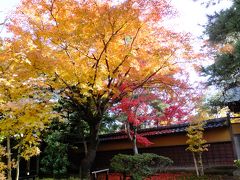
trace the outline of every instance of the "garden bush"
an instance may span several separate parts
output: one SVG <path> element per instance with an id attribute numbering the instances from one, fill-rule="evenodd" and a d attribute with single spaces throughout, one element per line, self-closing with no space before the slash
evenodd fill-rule
<path id="1" fill-rule="evenodd" d="M 60 132 L 56 131 L 53 131 L 52 133 L 47 136 L 44 140 L 45 141 L 47 146 L 46 147 L 43 153 L 43 156 L 40 163 L 42 165 L 40 169 L 42 173 L 43 173 L 46 175 L 50 175 L 54 177 L 61 177 L 67 174 L 67 168 L 69 164 L 67 152 L 67 144 L 66 144 L 62 142 L 61 141 L 62 136 Z"/>
<path id="2" fill-rule="evenodd" d="M 144 154 L 130 155 L 119 154 L 114 156 L 111 161 L 111 167 L 114 171 L 119 172 L 124 174 L 124 176 L 129 175 L 135 180 L 141 180 L 146 177 L 150 176 L 156 173 L 164 171 L 167 167 L 173 163 L 173 162 L 170 158 L 162 156 L 157 155 L 157 154 L 148 153 L 142 153 Z"/>

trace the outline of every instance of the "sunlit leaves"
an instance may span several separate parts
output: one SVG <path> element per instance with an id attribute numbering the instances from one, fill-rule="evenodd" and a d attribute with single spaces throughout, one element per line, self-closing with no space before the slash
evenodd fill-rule
<path id="1" fill-rule="evenodd" d="M 203 137 L 203 133 L 204 129 L 203 127 L 204 123 L 201 121 L 197 122 L 193 122 L 187 129 L 187 135 L 189 139 L 188 139 L 186 143 L 189 145 L 187 149 L 185 149 L 195 153 L 201 153 L 208 150 L 207 147 L 206 142 L 207 142 Z"/>
<path id="2" fill-rule="evenodd" d="M 52 1 L 41 0 L 35 1 L 25 0 L 12 19 L 9 28 L 18 38 L 15 43 L 18 51 L 23 48 L 25 49 L 25 55 L 27 59 L 33 67 L 46 73 L 49 77 L 57 75 L 57 81 L 51 82 L 52 86 L 58 88 L 62 87 L 77 86 L 84 96 L 95 96 L 99 95 L 106 98 L 110 98 L 114 94 L 121 94 L 119 87 L 123 82 L 128 81 L 130 88 L 138 88 L 138 86 L 148 85 L 149 79 L 160 85 L 163 79 L 162 77 L 176 73 L 178 68 L 174 59 L 175 55 L 189 50 L 189 46 L 186 46 L 187 40 L 183 35 L 172 32 L 161 25 L 161 21 L 172 13 L 169 4 L 165 1 L 136 1 L 130 0 L 115 4 L 110 1 L 73 1 L 75 0 L 63 2 L 58 0 Z M 78 100 L 81 101 L 78 95 Z"/>
<path id="3" fill-rule="evenodd" d="M 0 63 L 0 110 L 1 114 L 0 119 L 0 134 L 2 138 L 7 137 L 16 140 L 17 144 L 12 148 L 18 149 L 24 158 L 29 159 L 31 156 L 39 154 L 40 151 L 36 149 L 39 144 L 40 140 L 39 132 L 41 132 L 46 126 L 53 115 L 48 112 L 52 112 L 51 102 L 49 102 L 51 95 L 50 93 L 47 93 L 46 84 L 42 83 L 45 81 L 44 76 L 39 75 L 38 77 L 34 76 L 31 77 L 32 73 L 28 74 L 30 65 L 30 63 L 22 52 L 24 49 L 20 52 L 16 52 L 13 44 L 7 41 L 2 44 L 1 50 Z"/>

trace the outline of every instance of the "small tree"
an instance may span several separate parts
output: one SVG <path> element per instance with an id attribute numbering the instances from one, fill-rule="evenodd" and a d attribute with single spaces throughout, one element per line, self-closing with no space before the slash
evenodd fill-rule
<path id="1" fill-rule="evenodd" d="M 207 146 L 209 146 L 206 143 L 207 141 L 203 139 L 203 133 L 204 129 L 203 127 L 204 123 L 201 121 L 194 121 L 187 129 L 187 135 L 189 139 L 187 140 L 188 148 L 186 148 L 186 150 L 191 151 L 193 156 L 194 163 L 197 175 L 197 176 L 201 175 L 200 176 L 204 175 L 203 165 L 202 158 L 202 154 L 203 152 L 208 150 Z"/>
<path id="2" fill-rule="evenodd" d="M 137 143 L 146 146 L 148 146 L 152 144 L 147 138 L 143 137 L 137 133 L 137 130 L 144 122 L 149 121 L 153 121 L 154 116 L 157 119 L 156 115 L 153 112 L 153 110 L 148 110 L 151 108 L 150 103 L 152 99 L 153 101 L 153 95 L 145 93 L 142 93 L 144 94 L 138 92 L 138 93 L 132 95 L 132 97 L 128 98 L 123 98 L 120 103 L 116 105 L 113 109 L 113 112 L 120 115 L 120 116 L 124 116 L 125 122 L 125 130 L 127 134 L 129 139 L 132 141 L 134 154 L 138 154 L 138 150 Z"/>
<path id="3" fill-rule="evenodd" d="M 134 154 L 138 154 L 138 149 L 137 145 L 149 146 L 153 144 L 145 137 L 141 136 L 141 134 L 138 134 L 138 130 L 142 128 L 155 127 L 159 125 L 169 125 L 175 123 L 179 123 L 188 121 L 191 118 L 192 114 L 191 112 L 194 107 L 195 100 L 198 100 L 192 92 L 187 83 L 178 81 L 181 85 L 174 87 L 174 93 L 170 93 L 166 91 L 159 91 L 153 88 L 151 89 L 140 89 L 133 92 L 126 97 L 125 97 L 111 109 L 112 113 L 116 114 L 117 118 L 121 119 L 125 126 L 125 130 L 127 134 L 133 145 L 133 150 Z"/>
<path id="4" fill-rule="evenodd" d="M 7 162 L 6 163 L 7 179 L 12 180 L 12 167 L 16 168 L 16 180 L 19 179 L 20 168 L 19 167 L 21 158 L 28 160 L 33 156 L 37 155 L 41 152 L 38 147 L 42 130 L 46 128 L 51 118 L 55 116 L 52 112 L 52 105 L 53 103 L 48 100 L 52 97 L 52 93 L 48 93 L 48 89 L 43 84 L 44 78 L 39 76 L 28 79 L 23 72 L 27 69 L 23 67 L 28 63 L 26 62 L 18 62 L 18 56 L 10 46 L 11 43 L 3 42 L 0 46 L 0 87 L 0 137 L 7 141 L 4 145 L 6 149 L 5 157 Z M 12 152 L 15 150 L 17 152 L 16 163 L 12 163 L 15 156 Z"/>

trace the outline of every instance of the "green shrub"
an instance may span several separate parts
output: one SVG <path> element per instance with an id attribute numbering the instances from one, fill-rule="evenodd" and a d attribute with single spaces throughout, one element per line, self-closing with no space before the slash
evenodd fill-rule
<path id="1" fill-rule="evenodd" d="M 43 153 L 43 156 L 40 163 L 41 163 L 41 169 L 40 167 L 41 172 L 42 172 L 47 175 L 51 175 L 54 177 L 61 177 L 67 174 L 67 168 L 69 164 L 67 152 L 67 144 L 62 143 L 61 140 L 61 133 L 57 131 L 53 131 L 52 133 L 48 135 L 45 139 L 45 141 L 47 145 Z"/>
<path id="2" fill-rule="evenodd" d="M 166 157 L 160 156 L 156 154 L 148 153 L 144 153 L 142 154 L 133 155 L 129 155 L 119 154 L 114 156 L 111 161 L 111 167 L 114 171 L 122 173 L 125 175 L 130 175 L 135 180 L 140 180 L 144 178 L 154 174 L 158 172 L 162 172 L 167 167 L 173 163 L 174 162 L 170 159 Z"/>
<path id="3" fill-rule="evenodd" d="M 234 165 L 238 168 L 240 168 L 240 159 L 236 160 L 234 160 Z"/>

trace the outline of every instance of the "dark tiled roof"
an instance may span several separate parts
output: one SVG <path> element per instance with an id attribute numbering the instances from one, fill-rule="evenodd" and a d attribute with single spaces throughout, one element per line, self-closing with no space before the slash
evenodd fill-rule
<path id="1" fill-rule="evenodd" d="M 238 101 L 230 102 L 226 103 L 226 104 L 231 111 L 235 113 L 239 113 L 240 111 L 240 100 Z"/>
<path id="2" fill-rule="evenodd" d="M 166 126 L 164 126 L 153 128 L 144 129 L 138 130 L 138 134 L 139 134 L 146 137 L 146 136 L 150 136 L 163 135 L 177 133 L 185 132 L 187 127 L 189 126 L 189 123 L 183 123 L 185 124 L 181 124 Z M 221 127 L 228 126 L 228 122 L 227 118 L 219 118 L 217 119 L 206 120 L 205 122 L 204 129 L 209 129 Z M 122 132 L 118 132 L 109 134 L 100 135 L 100 141 L 117 140 L 122 139 L 126 139 L 128 138 L 125 132 L 124 131 L 120 131 Z"/>
<path id="3" fill-rule="evenodd" d="M 240 112 L 240 86 L 236 86 L 236 87 L 231 88 L 226 91 L 224 97 L 223 95 L 221 99 L 225 104 L 226 105 L 227 105 L 232 112 L 236 113 Z"/>

